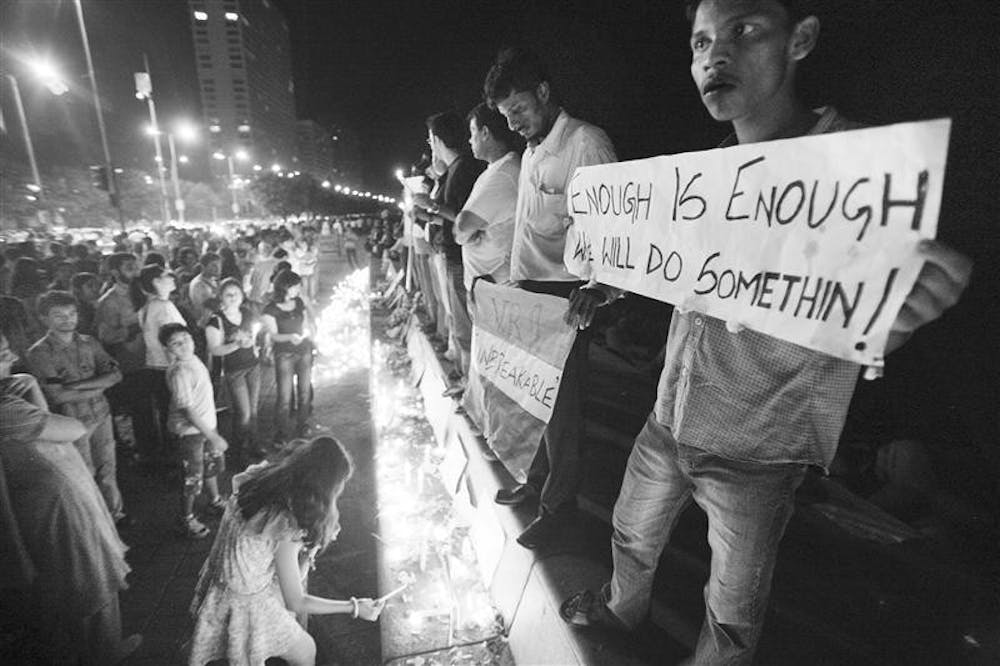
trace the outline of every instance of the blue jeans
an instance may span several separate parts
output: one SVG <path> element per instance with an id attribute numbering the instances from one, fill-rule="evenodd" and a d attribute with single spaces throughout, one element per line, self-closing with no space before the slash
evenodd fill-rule
<path id="1" fill-rule="evenodd" d="M 650 415 L 632 450 L 613 515 L 612 551 L 614 567 L 607 607 L 628 626 L 635 627 L 648 613 L 652 583 L 660 555 L 681 513 L 692 499 L 708 514 L 708 541 L 712 552 L 710 577 L 705 587 L 706 614 L 691 664 L 750 664 L 758 642 L 766 612 L 779 543 L 794 509 L 794 495 L 806 472 L 806 465 L 750 463 L 729 460 L 676 442 L 671 433 Z"/>
<path id="2" fill-rule="evenodd" d="M 260 389 L 260 365 L 255 365 L 249 368 L 232 372 L 226 372 L 224 378 L 228 386 L 230 398 L 235 411 L 234 426 L 237 442 L 237 450 L 247 454 L 246 449 L 252 445 L 255 437 Z"/>
<path id="3" fill-rule="evenodd" d="M 311 348 L 289 352 L 275 352 L 274 363 L 277 389 L 276 422 L 278 438 L 283 439 L 296 436 L 306 423 L 311 411 L 312 394 L 311 385 L 311 373 L 313 360 Z M 296 425 L 295 432 L 291 432 L 291 416 L 290 412 L 293 384 L 297 384 Z"/>

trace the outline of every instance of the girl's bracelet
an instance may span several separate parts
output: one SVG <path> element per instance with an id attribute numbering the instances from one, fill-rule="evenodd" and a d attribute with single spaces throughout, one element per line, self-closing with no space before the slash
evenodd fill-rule
<path id="1" fill-rule="evenodd" d="M 359 615 L 360 608 L 359 607 L 359 603 L 357 598 L 352 596 L 350 600 L 353 606 L 352 615 L 352 619 L 358 619 Z"/>

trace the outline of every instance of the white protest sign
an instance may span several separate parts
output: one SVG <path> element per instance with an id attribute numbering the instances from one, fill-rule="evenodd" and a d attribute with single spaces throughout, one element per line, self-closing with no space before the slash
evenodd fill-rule
<path id="1" fill-rule="evenodd" d="M 568 305 L 565 299 L 494 284 L 479 280 L 474 287 L 473 317 L 472 364 L 462 405 L 481 428 L 490 446 L 515 478 L 523 482 L 555 404 L 562 376 L 563 367 L 576 338 L 576 329 L 562 321 Z"/>
<path id="2" fill-rule="evenodd" d="M 551 415 L 563 369 L 551 365 L 483 329 L 477 332 L 479 344 L 475 358 L 476 369 L 481 378 L 487 379 L 516 402 L 521 408 L 536 418 L 547 423 Z"/>
<path id="3" fill-rule="evenodd" d="M 805 137 L 580 168 L 571 181 L 567 198 L 568 214 L 573 218 L 575 243 L 566 247 L 566 264 L 589 259 L 594 277 L 600 282 L 703 313 L 813 349 L 866 365 L 881 365 L 889 328 L 924 263 L 915 249 L 920 239 L 936 236 L 951 120 L 942 119 Z"/>

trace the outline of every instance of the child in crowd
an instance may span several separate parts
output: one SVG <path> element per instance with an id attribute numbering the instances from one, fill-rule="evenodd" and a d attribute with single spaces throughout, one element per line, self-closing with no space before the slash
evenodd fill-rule
<path id="1" fill-rule="evenodd" d="M 170 390 L 169 431 L 178 437 L 181 456 L 183 481 L 182 510 L 179 526 L 181 533 L 193 539 L 208 537 L 209 529 L 194 516 L 194 503 L 204 487 L 208 494 L 208 510 L 218 515 L 224 510 L 225 503 L 218 489 L 217 475 L 224 470 L 224 453 L 228 446 L 226 440 L 219 435 L 212 382 L 208 370 L 195 354 L 194 340 L 190 330 L 183 324 L 171 323 L 162 327 L 159 334 L 160 343 L 169 353 L 171 362 L 167 370 L 167 384 Z"/>
<path id="2" fill-rule="evenodd" d="M 352 462 L 338 441 L 330 437 L 319 437 L 289 448 L 285 457 L 272 464 L 260 463 L 233 477 L 234 496 L 230 500 L 208 559 L 203 566 L 191 608 L 196 624 L 191 643 L 190 666 L 201 666 L 213 660 L 228 659 L 229 663 L 263 665 L 268 658 L 280 658 L 293 666 L 314 664 L 316 648 L 313 638 L 296 622 L 295 613 L 324 614 L 349 614 L 354 618 L 376 621 L 385 601 L 365 599 L 334 600 L 315 596 L 304 591 L 302 582 L 317 553 L 337 537 L 340 530 L 337 500 L 352 472 Z"/>

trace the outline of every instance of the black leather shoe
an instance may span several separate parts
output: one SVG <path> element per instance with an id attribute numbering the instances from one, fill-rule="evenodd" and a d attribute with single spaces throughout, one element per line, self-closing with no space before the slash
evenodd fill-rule
<path id="1" fill-rule="evenodd" d="M 537 499 L 538 495 L 537 491 L 531 486 L 526 484 L 520 484 L 510 489 L 502 488 L 497 491 L 494 501 L 498 504 L 510 506 L 518 506 L 527 502 Z"/>
<path id="2" fill-rule="evenodd" d="M 516 539 L 521 546 L 527 549 L 535 549 L 551 541 L 565 527 L 565 516 L 544 513 L 534 519 L 522 533 Z"/>

